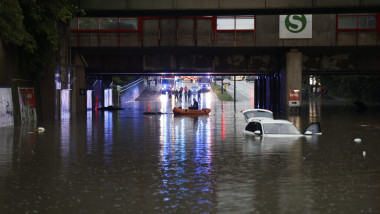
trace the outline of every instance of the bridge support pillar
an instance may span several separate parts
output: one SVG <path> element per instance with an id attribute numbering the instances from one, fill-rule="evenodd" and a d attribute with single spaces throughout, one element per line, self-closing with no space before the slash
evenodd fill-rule
<path id="1" fill-rule="evenodd" d="M 285 104 L 287 111 L 290 109 L 289 104 L 289 90 L 297 90 L 301 91 L 302 83 L 302 53 L 295 49 L 292 49 L 291 51 L 286 54 L 286 89 L 281 96 L 285 97 L 286 104 Z"/>
<path id="2" fill-rule="evenodd" d="M 86 63 L 84 60 L 84 58 L 79 55 L 76 55 L 74 59 L 74 63 L 75 63 L 72 67 L 73 78 L 75 78 L 75 80 L 73 84 L 72 93 L 72 113 L 81 112 L 83 112 L 87 110 L 86 101 L 86 86 L 85 69 Z"/>

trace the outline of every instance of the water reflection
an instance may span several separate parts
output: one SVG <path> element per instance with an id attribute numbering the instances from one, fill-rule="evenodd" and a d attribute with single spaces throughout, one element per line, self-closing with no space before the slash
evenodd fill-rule
<path id="1" fill-rule="evenodd" d="M 11 168 L 12 159 L 13 155 L 12 151 L 14 138 L 14 127 L 12 126 L 7 126 L 5 127 L 0 127 L 0 140 L 1 138 L 0 145 L 0 178 L 2 178 L 2 175 L 8 174 L 8 173 Z"/>
<path id="2" fill-rule="evenodd" d="M 119 112 L 89 111 L 77 118 L 42 124 L 47 130 L 42 134 L 36 133 L 36 123 L 7 130 L 0 128 L 0 213 L 7 213 L 181 213 L 379 213 L 379 189 L 380 162 L 378 137 L 380 132 L 379 113 L 358 114 L 340 108 L 321 106 L 321 112 L 316 111 L 316 120 L 323 120 L 324 135 L 293 139 L 267 138 L 244 136 L 241 132 L 246 123 L 242 114 L 234 114 L 233 103 L 215 101 L 214 97 L 206 98 L 206 94 L 200 99 L 213 110 L 209 116 L 191 117 L 186 116 L 178 117 L 170 114 L 173 101 L 167 103 L 165 109 L 168 114 L 146 115 L 142 114 L 144 110 L 158 111 L 162 106 L 161 101 L 133 102 L 124 105 L 125 109 Z M 303 110 L 300 115 L 293 115 L 290 119 L 297 124 L 309 123 L 309 113 Z M 352 142 L 355 137 L 363 138 L 363 143 Z"/>
<path id="3" fill-rule="evenodd" d="M 211 163 L 212 161 L 211 145 L 210 118 L 206 117 L 178 117 L 163 115 L 160 119 L 160 167 L 161 175 L 160 194 L 162 195 L 164 202 L 168 204 L 167 207 L 175 207 L 179 205 L 184 201 L 192 202 L 197 201 L 197 205 L 192 208 L 198 213 L 206 211 L 214 203 L 211 196 L 213 192 L 213 187 L 211 175 L 212 171 Z"/>
<path id="4" fill-rule="evenodd" d="M 112 163 L 113 143 L 113 112 L 111 111 L 105 111 L 104 114 L 104 150 L 103 152 L 105 163 L 109 165 L 110 164 Z"/>
<path id="5" fill-rule="evenodd" d="M 86 149 L 87 155 L 91 155 L 93 152 L 94 147 L 93 142 L 94 144 L 93 135 L 93 112 L 91 111 L 87 111 L 86 124 Z"/>
<path id="6" fill-rule="evenodd" d="M 307 112 L 309 116 L 309 121 L 310 123 L 314 122 L 318 122 L 316 120 L 320 119 L 321 117 L 321 104 L 320 100 L 314 99 L 312 98 L 308 100 L 309 104 L 308 103 L 309 109 L 309 111 Z"/>
<path id="7" fill-rule="evenodd" d="M 71 155 L 72 153 L 69 151 L 74 148 L 69 144 L 71 144 L 70 137 L 70 117 L 63 117 L 60 124 L 60 142 L 61 148 L 60 150 L 62 159 L 68 164 L 69 159 L 72 158 Z"/>

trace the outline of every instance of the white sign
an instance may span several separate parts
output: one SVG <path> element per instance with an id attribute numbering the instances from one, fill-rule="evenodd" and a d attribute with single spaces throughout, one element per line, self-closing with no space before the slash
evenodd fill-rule
<path id="1" fill-rule="evenodd" d="M 5 126 L 9 126 L 14 125 L 13 110 L 13 104 L 12 99 L 11 88 L 0 88 L 0 127 Z"/>
<path id="2" fill-rule="evenodd" d="M 290 15 L 280 15 L 279 29 L 279 33 L 280 39 L 292 39 L 297 38 L 301 39 L 306 38 L 312 38 L 312 15 L 297 14 L 294 14 Z"/>

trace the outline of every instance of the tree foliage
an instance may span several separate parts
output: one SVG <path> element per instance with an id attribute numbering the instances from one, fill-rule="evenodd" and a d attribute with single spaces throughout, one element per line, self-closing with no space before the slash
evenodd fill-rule
<path id="1" fill-rule="evenodd" d="M 21 68 L 35 74 L 43 75 L 45 71 L 53 69 L 55 64 L 53 56 L 58 49 L 60 44 L 60 26 L 69 22 L 79 11 L 77 6 L 75 0 L 2 0 L 0 3 L 0 37 L 3 42 L 7 44 L 12 44 L 21 47 Z"/>

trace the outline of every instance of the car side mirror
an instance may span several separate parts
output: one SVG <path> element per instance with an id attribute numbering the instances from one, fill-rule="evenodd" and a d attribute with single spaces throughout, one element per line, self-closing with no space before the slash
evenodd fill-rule
<path id="1" fill-rule="evenodd" d="M 312 135 L 314 133 L 310 131 L 307 131 L 303 134 L 306 135 Z"/>
<path id="2" fill-rule="evenodd" d="M 257 130 L 253 132 L 255 133 L 253 134 L 257 135 L 261 135 L 261 131 L 259 130 Z"/>

